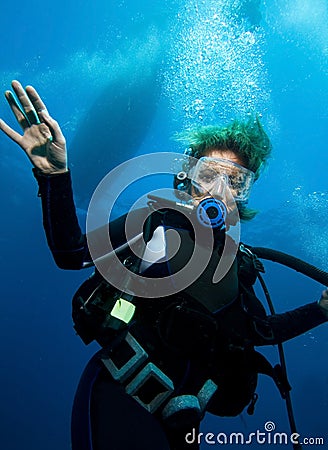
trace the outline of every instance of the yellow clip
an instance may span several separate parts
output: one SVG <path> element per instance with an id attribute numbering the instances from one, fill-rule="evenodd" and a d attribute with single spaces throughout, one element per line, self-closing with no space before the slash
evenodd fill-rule
<path id="1" fill-rule="evenodd" d="M 135 305 L 128 301 L 122 298 L 121 298 L 116 301 L 116 302 L 110 314 L 112 316 L 128 324 L 131 320 L 134 314 L 135 310 Z"/>

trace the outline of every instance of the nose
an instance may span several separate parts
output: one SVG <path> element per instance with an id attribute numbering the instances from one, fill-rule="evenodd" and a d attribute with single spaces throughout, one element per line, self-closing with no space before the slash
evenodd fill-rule
<path id="1" fill-rule="evenodd" d="M 217 178 L 214 184 L 213 189 L 213 195 L 216 196 L 223 198 L 225 197 L 227 186 L 228 188 L 228 179 L 226 175 L 222 174 L 220 174 Z"/>

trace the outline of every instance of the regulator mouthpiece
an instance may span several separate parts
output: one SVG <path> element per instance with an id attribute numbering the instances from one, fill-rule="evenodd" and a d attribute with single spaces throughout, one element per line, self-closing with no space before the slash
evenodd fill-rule
<path id="1" fill-rule="evenodd" d="M 225 221 L 227 213 L 227 209 L 225 204 L 220 200 L 212 198 L 206 198 L 200 202 L 198 206 L 196 211 L 197 217 L 200 223 L 205 226 L 210 228 L 223 230 L 225 227 Z"/>

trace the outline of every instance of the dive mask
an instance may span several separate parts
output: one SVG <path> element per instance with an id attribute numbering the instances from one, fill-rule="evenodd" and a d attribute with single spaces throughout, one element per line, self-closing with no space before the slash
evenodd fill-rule
<path id="1" fill-rule="evenodd" d="M 251 189 L 253 185 L 255 176 L 254 172 L 238 164 L 226 159 L 206 157 L 201 157 L 192 169 L 191 184 L 199 195 L 209 194 L 215 198 L 219 198 L 223 196 L 225 187 L 228 186 L 232 196 L 236 202 L 245 203 L 248 201 Z"/>

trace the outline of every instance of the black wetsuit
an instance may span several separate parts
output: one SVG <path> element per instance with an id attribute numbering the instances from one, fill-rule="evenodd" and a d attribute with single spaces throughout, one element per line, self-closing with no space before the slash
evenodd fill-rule
<path id="1" fill-rule="evenodd" d="M 316 302 L 308 304 L 289 312 L 268 316 L 253 291 L 254 275 L 243 268 L 244 260 L 239 254 L 238 262 L 239 294 L 217 313 L 209 313 L 188 294 L 182 299 L 177 295 L 166 298 L 164 303 L 159 300 L 138 303 L 135 319 L 129 331 L 145 348 L 152 363 L 156 364 L 174 383 L 174 396 L 197 394 L 207 380 L 212 379 L 219 387 L 211 399 L 206 410 L 218 415 L 232 416 L 240 413 L 252 398 L 257 383 L 257 373 L 263 372 L 273 376 L 272 369 L 253 347 L 283 342 L 305 332 L 326 321 L 326 316 Z M 82 376 L 75 398 L 72 417 L 72 450 L 176 449 L 198 449 L 198 444 L 186 444 L 184 437 L 193 428 L 198 429 L 200 421 L 191 419 L 176 430 L 162 421 L 161 410 L 151 414 L 125 392 L 125 387 L 114 380 L 101 361 L 104 356 L 103 348 L 91 359 Z M 57 265 L 64 269 L 81 269 L 84 262 L 91 260 L 85 238 L 81 232 L 76 215 L 69 172 L 60 175 L 46 176 L 34 170 L 38 182 L 43 210 L 43 221 L 49 246 Z M 124 242 L 124 219 L 119 219 L 109 226 L 115 246 Z M 200 319 L 201 327 L 195 326 L 195 317 Z M 180 305 L 187 299 L 185 311 Z M 168 315 L 167 308 L 169 304 L 173 305 Z M 184 325 L 181 332 L 181 319 Z"/>

